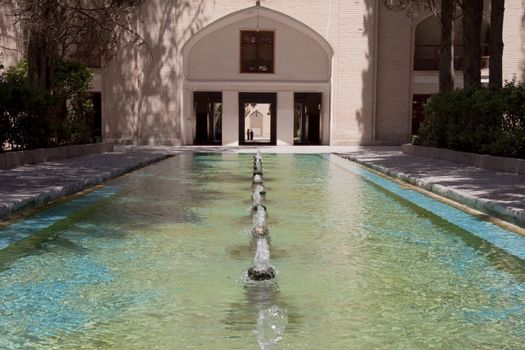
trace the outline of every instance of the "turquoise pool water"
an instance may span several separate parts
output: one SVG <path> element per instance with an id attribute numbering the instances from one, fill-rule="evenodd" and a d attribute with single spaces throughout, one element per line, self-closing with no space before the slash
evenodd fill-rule
<path id="1" fill-rule="evenodd" d="M 263 155 L 272 265 L 278 270 L 275 283 L 245 283 L 244 275 L 253 258 L 255 245 L 251 237 L 250 198 L 252 156 L 231 154 L 183 154 L 112 181 L 105 188 L 45 211 L 0 230 L 0 276 L 0 349 L 20 348 L 209 349 L 259 349 L 256 332 L 258 313 L 275 305 L 286 312 L 288 321 L 283 338 L 274 349 L 522 349 L 525 342 L 525 263 L 521 254 L 525 239 L 390 182 L 359 167 L 313 155 Z"/>

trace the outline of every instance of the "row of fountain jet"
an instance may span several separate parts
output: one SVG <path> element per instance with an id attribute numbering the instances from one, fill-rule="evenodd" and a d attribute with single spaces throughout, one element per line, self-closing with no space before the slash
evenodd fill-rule
<path id="1" fill-rule="evenodd" d="M 256 252 L 254 258 L 254 265 L 248 269 L 247 274 L 248 278 L 253 281 L 264 281 L 274 279 L 276 274 L 274 269 L 270 264 L 270 251 L 267 238 L 269 234 L 269 230 L 267 222 L 267 209 L 265 205 L 266 193 L 263 183 L 263 163 L 259 150 L 254 156 L 252 190 L 252 204 L 251 208 L 252 218 L 252 234 L 253 238 L 256 242 Z M 281 309 L 279 306 L 275 305 L 268 307 L 267 303 L 272 301 L 272 297 L 275 285 L 273 283 L 269 284 L 258 285 L 254 291 L 256 295 L 255 299 L 264 301 L 258 314 L 256 335 L 260 350 L 269 350 L 274 348 L 283 338 L 283 333 L 288 321 L 286 310 Z"/>
<path id="2" fill-rule="evenodd" d="M 269 232 L 267 221 L 267 209 L 264 203 L 266 196 L 266 192 L 263 185 L 263 167 L 262 158 L 259 151 L 254 155 L 253 170 L 252 193 L 252 235 L 256 242 L 256 252 L 254 258 L 254 265 L 248 269 L 248 278 L 255 281 L 269 280 L 275 278 L 275 271 L 270 264 L 270 252 L 267 239 Z"/>

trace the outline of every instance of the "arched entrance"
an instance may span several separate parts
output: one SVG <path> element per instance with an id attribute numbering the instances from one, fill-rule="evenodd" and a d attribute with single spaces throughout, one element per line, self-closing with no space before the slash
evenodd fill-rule
<path id="1" fill-rule="evenodd" d="M 185 144 L 195 144 L 199 140 L 212 140 L 223 145 L 234 145 L 254 143 L 264 143 L 282 145 L 291 145 L 301 140 L 314 144 L 330 144 L 330 106 L 332 49 L 325 39 L 306 25 L 286 15 L 264 7 L 254 6 L 228 15 L 210 24 L 191 37 L 182 47 L 183 77 L 183 123 L 182 138 Z M 273 102 L 261 102 L 258 112 L 263 114 L 259 120 L 253 117 L 253 125 L 250 130 L 255 134 L 252 141 L 247 130 L 251 119 L 245 119 L 248 112 L 246 105 L 256 104 L 257 101 L 247 101 L 245 97 L 274 96 Z M 311 101 L 318 95 L 318 103 L 301 119 L 296 118 L 297 104 L 303 104 L 308 93 L 313 96 L 306 100 Z M 209 124 L 220 119 L 221 140 L 201 133 L 211 131 Z M 214 103 L 221 103 L 220 116 L 200 115 L 205 111 L 216 113 L 216 109 L 210 107 L 212 102 L 206 100 L 201 96 L 214 96 Z M 309 122 L 311 134 L 305 134 L 305 121 Z M 303 125 L 298 125 L 298 120 L 302 121 Z"/>

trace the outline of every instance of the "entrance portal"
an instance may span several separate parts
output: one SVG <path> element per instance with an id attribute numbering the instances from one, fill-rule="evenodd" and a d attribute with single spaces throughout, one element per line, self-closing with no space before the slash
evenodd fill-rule
<path id="1" fill-rule="evenodd" d="M 321 107 L 322 93 L 294 93 L 294 144 L 321 145 Z"/>
<path id="2" fill-rule="evenodd" d="M 200 145 L 207 145 L 222 144 L 222 92 L 194 92 L 194 102 L 196 118 L 196 130 L 194 143 Z"/>
<path id="3" fill-rule="evenodd" d="M 252 144 L 259 145 L 267 144 L 276 146 L 276 93 L 239 93 L 239 144 L 244 145 L 248 145 Z"/>

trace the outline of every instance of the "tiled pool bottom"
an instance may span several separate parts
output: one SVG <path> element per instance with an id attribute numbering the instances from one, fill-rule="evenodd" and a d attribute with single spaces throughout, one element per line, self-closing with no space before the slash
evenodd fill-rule
<path id="1" fill-rule="evenodd" d="M 28 220 L 47 221 L 46 234 L 53 238 L 35 246 L 23 240 L 10 246 L 8 255 L 0 251 L 0 348 L 76 348 L 257 349 L 256 324 L 258 311 L 276 305 L 287 311 L 288 325 L 277 349 L 393 349 L 492 349 L 497 348 L 520 349 L 525 339 L 525 264 L 520 256 L 523 237 L 497 232 L 487 225 L 482 237 L 475 226 L 488 224 L 473 217 L 446 220 L 448 207 L 431 214 L 434 203 L 419 199 L 431 207 L 420 209 L 395 189 L 373 181 L 371 173 L 356 166 L 355 173 L 321 157 L 309 155 L 264 155 L 265 184 L 267 188 L 272 260 L 278 272 L 276 284 L 246 285 L 242 277 L 251 263 L 255 247 L 250 242 L 250 184 L 252 157 L 248 155 L 180 155 L 112 182 L 78 210 L 68 211 L 73 202 L 52 209 Z M 27 227 L 27 220 L 4 229 L 4 234 L 18 225 Z"/>

